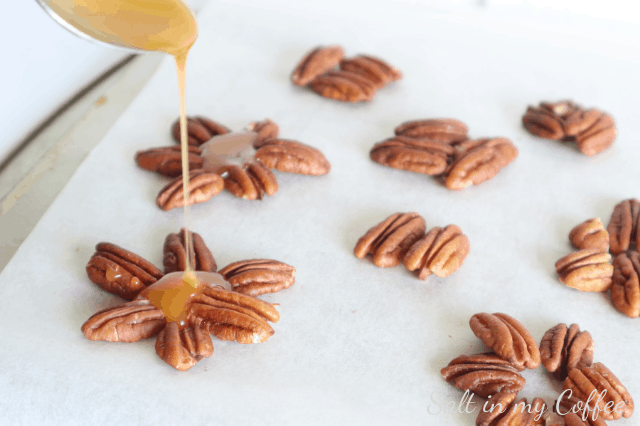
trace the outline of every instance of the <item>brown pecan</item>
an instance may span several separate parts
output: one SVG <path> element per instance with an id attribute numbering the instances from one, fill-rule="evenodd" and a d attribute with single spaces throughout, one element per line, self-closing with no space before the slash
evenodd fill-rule
<path id="1" fill-rule="evenodd" d="M 317 77 L 310 83 L 309 87 L 321 96 L 332 99 L 345 102 L 361 102 L 370 100 L 369 95 L 361 86 L 359 82 L 343 76 L 325 74 Z"/>
<path id="2" fill-rule="evenodd" d="M 186 203 L 190 205 L 207 201 L 212 197 L 218 194 L 224 187 L 224 181 L 218 174 L 204 171 L 205 170 L 198 170 L 190 171 L 189 176 L 190 181 L 188 186 L 189 196 Z M 185 203 L 184 196 L 182 175 L 170 182 L 160 190 L 155 203 L 162 209 L 166 211 L 179 207 L 184 207 Z"/>
<path id="3" fill-rule="evenodd" d="M 227 291 L 221 288 L 215 288 L 207 287 L 202 293 L 192 297 L 187 308 L 187 316 L 189 323 L 204 330 L 222 340 L 228 340 L 246 344 L 253 343 L 260 343 L 266 341 L 274 332 L 267 321 L 275 322 L 279 321 L 279 315 L 273 306 L 268 303 L 247 295 Z"/>
<path id="4" fill-rule="evenodd" d="M 591 366 L 571 370 L 563 384 L 563 390 L 571 390 L 571 396 L 586 403 L 592 393 L 594 393 L 587 405 L 591 411 L 597 408 L 601 417 L 606 420 L 616 420 L 622 417 L 629 418 L 632 414 L 634 410 L 634 403 L 632 397 L 616 376 L 606 367 L 600 363 L 595 363 Z"/>
<path id="5" fill-rule="evenodd" d="M 462 355 L 451 361 L 448 366 L 442 369 L 441 373 L 444 379 L 458 388 L 465 391 L 468 390 L 479 396 L 486 398 L 491 395 L 502 392 L 508 392 L 516 394 L 525 386 L 525 379 L 517 371 L 517 370 L 506 361 L 492 353 L 487 354 L 469 355 L 471 356 Z"/>
<path id="6" fill-rule="evenodd" d="M 362 90 L 364 97 L 363 101 L 371 101 L 375 95 L 377 90 L 377 86 L 371 81 L 367 78 L 361 74 L 355 72 L 342 70 L 332 70 L 324 74 L 324 76 L 331 77 L 341 78 L 346 79 L 350 81 L 356 85 Z"/>
<path id="7" fill-rule="evenodd" d="M 573 228 L 569 235 L 569 238 L 573 246 L 580 250 L 581 249 L 595 249 L 604 252 L 608 252 L 609 248 L 609 235 L 599 218 L 593 218 L 595 219 L 590 219 Z"/>
<path id="8" fill-rule="evenodd" d="M 562 117 L 563 128 L 565 135 L 565 140 L 568 137 L 575 137 L 587 130 L 597 122 L 603 114 L 602 112 L 596 109 L 584 110 L 572 104 L 572 111 Z"/>
<path id="9" fill-rule="evenodd" d="M 254 148 L 259 148 L 262 144 L 265 141 L 272 138 L 277 138 L 279 133 L 279 126 L 273 121 L 269 119 L 266 119 L 260 122 L 252 122 L 247 126 L 247 130 L 257 133 L 257 136 L 253 144 Z"/>
<path id="10" fill-rule="evenodd" d="M 612 300 L 614 305 L 617 310 L 630 317 L 635 318 L 640 316 L 640 253 L 634 251 L 628 254 L 623 253 L 618 255 L 613 262 L 614 271 L 612 279 L 611 294 Z"/>
<path id="11" fill-rule="evenodd" d="M 525 398 L 521 399 L 515 403 L 516 393 L 503 392 L 498 394 L 495 399 L 491 398 L 490 405 L 486 405 L 486 409 L 481 410 L 476 420 L 476 426 L 546 426 L 552 426 L 547 422 L 542 420 L 543 414 L 547 409 L 545 402 L 540 398 L 535 398 L 530 405 Z"/>
<path id="12" fill-rule="evenodd" d="M 637 225 L 640 221 L 640 202 L 636 199 L 629 199 L 618 203 L 615 207 L 607 227 L 610 239 L 610 252 L 615 255 L 623 252 L 629 249 L 634 244 L 638 245 L 640 241 L 640 226 Z"/>
<path id="13" fill-rule="evenodd" d="M 340 68 L 345 71 L 353 72 L 361 75 L 374 84 L 377 88 L 381 88 L 393 81 L 396 81 L 402 78 L 402 74 L 396 69 L 383 61 L 379 59 L 364 55 L 360 55 L 353 58 L 340 60 Z"/>
<path id="14" fill-rule="evenodd" d="M 580 413 L 580 415 L 571 412 L 564 417 L 564 423 L 559 426 L 607 426 L 605 420 L 601 417 L 596 417 L 594 421 L 593 416 L 588 414 L 583 417 Z"/>
<path id="15" fill-rule="evenodd" d="M 187 128 L 189 145 L 197 147 L 214 136 L 225 134 L 230 132 L 230 129 L 214 121 L 202 116 L 195 117 L 187 117 Z M 180 122 L 178 118 L 174 123 L 172 127 L 172 134 L 175 141 L 179 143 L 181 139 L 180 130 Z"/>
<path id="16" fill-rule="evenodd" d="M 600 153 L 610 147 L 613 143 L 617 133 L 613 119 L 607 114 L 602 114 L 595 123 L 575 137 L 575 141 L 578 146 L 578 149 L 584 154 L 590 156 Z"/>
<path id="17" fill-rule="evenodd" d="M 165 328 L 158 334 L 155 347 L 159 357 L 168 364 L 180 371 L 185 371 L 191 368 L 200 360 L 211 356 L 214 350 L 212 340 L 208 332 L 199 327 L 180 328 L 176 322 L 169 322 Z"/>
<path id="18" fill-rule="evenodd" d="M 295 283 L 296 271 L 294 267 L 274 260 L 260 259 L 246 260 L 232 263 L 223 268 L 220 272 L 224 279 L 230 283 L 234 291 L 254 297 L 263 294 L 270 293 L 274 293 L 290 287 Z"/>
<path id="19" fill-rule="evenodd" d="M 602 253 L 598 250 L 594 249 L 585 249 L 568 255 L 557 261 L 555 266 L 560 281 L 568 286 L 582 291 L 593 292 L 601 292 L 609 289 L 612 282 L 613 267 L 611 264 L 611 256 L 607 253 Z"/>
<path id="20" fill-rule="evenodd" d="M 135 342 L 142 339 L 152 337 L 161 331 L 166 325 L 164 314 L 147 300 L 136 300 L 124 304 L 103 310 L 90 317 L 83 325 L 81 330 L 89 340 L 104 340 L 114 342 Z"/>
<path id="21" fill-rule="evenodd" d="M 394 168 L 404 170 L 431 175 L 438 175 L 442 173 L 446 170 L 449 158 L 453 155 L 455 151 L 453 147 L 445 143 L 423 139 L 415 139 L 404 136 L 397 136 L 379 143 L 374 146 L 371 151 L 370 156 L 372 160 L 380 164 Z"/>
<path id="22" fill-rule="evenodd" d="M 477 185 L 492 178 L 517 157 L 518 151 L 516 147 L 506 138 L 495 138 L 493 139 L 483 139 L 476 141 L 473 148 L 464 151 L 460 151 L 460 155 L 449 168 L 445 179 L 445 186 L 452 190 L 460 190 L 472 185 Z"/>
<path id="23" fill-rule="evenodd" d="M 299 86 L 305 86 L 317 77 L 336 66 L 344 56 L 344 50 L 341 46 L 333 45 L 334 46 L 320 47 L 316 48 L 307 54 L 296 67 L 291 75 L 291 79 L 293 83 Z"/>
<path id="24" fill-rule="evenodd" d="M 557 140 L 561 140 L 565 135 L 562 123 L 561 118 L 549 110 L 549 108 L 542 107 L 532 107 L 530 106 L 522 119 L 524 127 L 532 134 L 546 139 Z"/>
<path id="25" fill-rule="evenodd" d="M 555 378 L 562 381 L 567 377 L 568 372 L 576 368 L 580 369 L 591 365 L 593 361 L 594 345 L 593 339 L 588 331 L 580 331 L 578 324 L 572 324 L 568 329 L 566 324 L 561 323 L 547 331 L 543 337 L 540 344 L 541 361 L 545 368 L 551 373 L 553 373 Z"/>
<path id="26" fill-rule="evenodd" d="M 470 326 L 475 335 L 480 339 L 499 356 L 510 363 L 518 370 L 529 369 L 536 369 L 540 364 L 540 353 L 537 343 L 523 325 L 515 319 L 505 314 L 501 313 L 490 314 L 486 313 L 474 314 L 470 321 Z"/>
<path id="27" fill-rule="evenodd" d="M 424 219 L 419 214 L 411 212 L 412 213 L 396 213 L 390 216 L 382 222 L 368 230 L 364 236 L 359 239 L 355 247 L 354 254 L 361 259 L 369 254 L 373 255 L 373 263 L 379 267 L 390 267 L 395 266 L 401 263 L 405 255 L 411 246 L 424 235 L 426 226 Z"/>
<path id="28" fill-rule="evenodd" d="M 467 140 L 467 134 L 468 128 L 463 122 L 453 119 L 426 119 L 422 120 L 416 120 L 404 122 L 395 129 L 395 134 L 399 136 L 404 136 L 414 138 L 428 139 L 434 141 L 453 145 Z"/>
<path id="29" fill-rule="evenodd" d="M 178 271 L 185 271 L 187 266 L 185 232 L 189 232 L 189 244 L 190 248 L 189 252 L 190 256 L 189 263 L 195 271 L 216 272 L 217 266 L 214 257 L 199 234 L 188 231 L 183 227 L 178 234 L 174 233 L 168 234 L 165 240 L 163 250 L 164 255 L 163 260 L 164 270 L 165 274 Z"/>
<path id="30" fill-rule="evenodd" d="M 182 172 L 181 154 L 181 150 L 180 146 L 155 148 L 137 152 L 135 158 L 136 163 L 140 168 L 158 173 L 166 176 L 173 177 L 180 176 Z M 190 170 L 195 170 L 203 167 L 203 160 L 200 156 L 201 151 L 198 147 L 192 146 L 188 146 L 189 152 L 188 158 Z"/>
<path id="31" fill-rule="evenodd" d="M 265 194 L 271 196 L 275 194 L 278 190 L 278 183 L 275 176 L 268 168 L 257 162 L 245 163 L 242 167 L 235 165 L 223 165 L 216 171 L 224 177 L 224 187 L 235 196 L 249 200 L 261 200 Z"/>
<path id="32" fill-rule="evenodd" d="M 267 167 L 273 169 L 284 172 L 301 174 L 306 175 L 324 175 L 330 172 L 330 164 L 323 154 L 317 149 L 307 145 L 295 141 L 272 138 L 264 141 L 256 152 L 255 158 Z"/>
<path id="33" fill-rule="evenodd" d="M 455 225 L 449 225 L 444 228 L 437 227 L 432 229 L 412 246 L 404 257 L 404 265 L 410 271 L 417 271 L 419 279 L 425 280 L 432 273 L 439 277 L 445 277 L 450 275 L 461 267 L 470 249 L 468 238 L 464 235 L 459 227 Z"/>
<path id="34" fill-rule="evenodd" d="M 87 273 L 90 280 L 105 290 L 131 301 L 141 290 L 154 283 L 163 276 L 162 272 L 152 264 L 139 256 L 114 244 L 102 242 L 96 245 L 96 250 L 86 266 Z"/>

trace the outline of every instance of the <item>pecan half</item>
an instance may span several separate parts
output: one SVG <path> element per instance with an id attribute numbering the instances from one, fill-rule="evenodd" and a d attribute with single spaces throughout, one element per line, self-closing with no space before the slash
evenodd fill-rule
<path id="1" fill-rule="evenodd" d="M 195 170 L 189 172 L 189 177 L 190 181 L 188 186 L 189 196 L 186 204 L 191 205 L 207 201 L 212 197 L 218 194 L 224 187 L 224 181 L 218 174 L 204 171 L 205 170 Z M 161 189 L 157 197 L 156 204 L 162 209 L 166 211 L 179 207 L 185 207 L 182 176 L 174 179 Z"/>
<path id="2" fill-rule="evenodd" d="M 476 141 L 474 148 L 461 152 L 459 156 L 450 167 L 445 178 L 445 186 L 452 190 L 460 190 L 472 185 L 477 185 L 492 178 L 517 157 L 518 151 L 516 147 L 506 138 L 496 138 L 492 139 L 484 139 Z"/>
<path id="3" fill-rule="evenodd" d="M 89 340 L 101 340 L 113 342 L 135 342 L 142 339 L 152 337 L 159 333 L 166 325 L 164 314 L 147 300 L 136 300 L 121 305 L 103 310 L 90 317 L 82 326 L 81 330 Z"/>
<path id="4" fill-rule="evenodd" d="M 381 88 L 394 81 L 396 81 L 402 78 L 401 72 L 380 59 L 364 55 L 360 55 L 353 58 L 340 60 L 340 68 L 345 71 L 353 72 L 361 75 L 374 84 L 377 88 Z"/>
<path id="5" fill-rule="evenodd" d="M 185 371 L 191 368 L 200 360 L 211 356 L 214 351 L 212 340 L 209 334 L 199 327 L 191 327 L 180 329 L 179 325 L 175 322 L 169 322 L 165 328 L 158 334 L 155 347 L 157 355 L 168 364 L 180 371 Z"/>
<path id="6" fill-rule="evenodd" d="M 278 183 L 275 176 L 268 168 L 257 162 L 247 163 L 242 167 L 235 165 L 226 165 L 222 166 L 216 171 L 224 177 L 224 187 L 235 196 L 249 200 L 261 200 L 265 194 L 271 196 L 275 194 L 278 190 Z"/>
<path id="7" fill-rule="evenodd" d="M 491 401 L 491 405 L 487 407 L 487 410 L 481 410 L 476 420 L 476 426 L 546 426 L 552 425 L 542 419 L 541 413 L 547 410 L 545 402 L 540 398 L 535 398 L 530 405 L 525 397 L 515 403 L 516 394 L 512 393 L 501 393 L 496 396 L 495 402 Z"/>
<path id="8" fill-rule="evenodd" d="M 224 279 L 230 283 L 234 291 L 254 297 L 263 294 L 270 293 L 274 293 L 290 287 L 295 283 L 296 271 L 294 267 L 278 261 L 265 259 L 256 259 L 252 260 L 246 260 L 232 263 L 223 268 L 220 272 Z"/>
<path id="9" fill-rule="evenodd" d="M 607 227 L 610 239 L 610 252 L 615 255 L 623 252 L 629 249 L 634 242 L 637 246 L 640 241 L 640 226 L 637 225 L 640 221 L 640 202 L 636 199 L 629 199 L 618 203 L 615 207 Z"/>
<path id="10" fill-rule="evenodd" d="M 425 119 L 419 120 L 407 121 L 395 128 L 395 134 L 399 136 L 404 136 L 414 138 L 421 138 L 443 143 L 454 145 L 468 139 L 467 136 L 468 127 L 461 121 L 453 119 Z"/>
<path id="11" fill-rule="evenodd" d="M 562 117 L 563 129 L 566 137 L 576 137 L 591 127 L 600 119 L 603 114 L 602 112 L 596 109 L 584 110 L 572 104 L 572 111 Z"/>
<path id="12" fill-rule="evenodd" d="M 609 248 L 609 235 L 599 218 L 594 218 L 586 221 L 573 228 L 569 235 L 569 238 L 573 246 L 578 249 L 595 249 L 604 252 L 608 252 Z"/>
<path id="13" fill-rule="evenodd" d="M 400 264 L 405 255 L 411 246 L 424 235 L 426 226 L 424 219 L 419 214 L 411 212 L 412 213 L 397 213 L 390 216 L 379 224 L 368 230 L 364 236 L 359 239 L 354 249 L 354 254 L 361 259 L 370 254 L 373 255 L 373 264 L 379 267 L 391 267 Z"/>
<path id="14" fill-rule="evenodd" d="M 155 148 L 137 152 L 135 158 L 136 163 L 140 168 L 158 173 L 166 176 L 173 177 L 180 176 L 182 172 L 181 154 L 181 150 L 180 146 Z M 188 158 L 190 171 L 203 168 L 203 160 L 200 156 L 201 150 L 197 147 L 193 146 L 189 146 L 189 153 Z"/>
<path id="15" fill-rule="evenodd" d="M 528 107 L 527 111 L 522 119 L 524 127 L 532 134 L 546 139 L 557 140 L 561 140 L 565 135 L 561 118 L 553 112 L 553 105 L 550 109 L 542 105 L 539 107 Z M 563 106 L 568 105 L 565 103 L 559 103 Z"/>
<path id="16" fill-rule="evenodd" d="M 255 158 L 267 167 L 273 169 L 284 172 L 301 174 L 306 175 L 324 175 L 330 172 L 330 164 L 323 154 L 319 150 L 307 145 L 295 141 L 272 138 L 264 141 L 256 152 Z"/>
<path id="17" fill-rule="evenodd" d="M 262 343 L 275 333 L 267 321 L 275 322 L 279 321 L 279 315 L 273 306 L 268 303 L 247 295 L 227 291 L 221 288 L 206 288 L 202 294 L 194 295 L 186 309 L 189 323 L 202 329 L 222 340 L 234 341 L 247 344 L 254 343 Z"/>
<path id="18" fill-rule="evenodd" d="M 325 74 L 317 77 L 309 84 L 310 89 L 323 97 L 345 102 L 361 102 L 370 100 L 369 95 L 361 86 L 359 82 L 343 76 Z"/>
<path id="19" fill-rule="evenodd" d="M 561 282 L 568 286 L 582 291 L 593 292 L 601 292 L 609 289 L 612 282 L 613 267 L 611 264 L 611 256 L 607 253 L 602 253 L 598 250 L 594 249 L 585 249 L 568 255 L 557 261 L 555 265 L 557 273 Z"/>
<path id="20" fill-rule="evenodd" d="M 432 229 L 412 246 L 404 257 L 404 265 L 410 271 L 417 271 L 419 279 L 425 280 L 432 273 L 439 277 L 447 277 L 461 267 L 470 249 L 468 238 L 464 235 L 459 227 L 455 225 L 449 225 L 444 228 L 437 227 Z"/>
<path id="21" fill-rule="evenodd" d="M 634 403 L 632 397 L 616 376 L 606 367 L 600 363 L 595 363 L 591 366 L 571 370 L 563 385 L 564 390 L 570 389 L 572 393 L 571 396 L 585 402 L 595 390 L 595 397 L 591 397 L 587 405 L 590 410 L 598 409 L 600 416 L 606 420 L 616 420 L 622 417 L 629 418 L 632 414 L 634 410 Z"/>
<path id="22" fill-rule="evenodd" d="M 607 114 L 602 114 L 594 124 L 575 137 L 575 141 L 580 151 L 584 154 L 590 156 L 600 153 L 610 147 L 613 143 L 616 137 L 617 132 L 612 117 Z"/>
<path id="23" fill-rule="evenodd" d="M 178 271 L 185 271 L 187 266 L 185 232 L 189 232 L 190 254 L 189 264 L 197 271 L 216 272 L 217 266 L 214 257 L 199 234 L 188 231 L 183 227 L 178 234 L 174 233 L 168 234 L 165 240 L 163 248 L 163 262 L 165 274 Z"/>
<path id="24" fill-rule="evenodd" d="M 415 139 L 404 136 L 398 136 L 386 140 L 375 145 L 370 152 L 370 156 L 372 160 L 380 164 L 394 168 L 404 170 L 431 175 L 438 175 L 442 173 L 446 170 L 449 158 L 453 155 L 455 151 L 453 147 L 445 143 L 423 139 Z"/>
<path id="25" fill-rule="evenodd" d="M 505 314 L 501 313 L 490 314 L 486 313 L 480 313 L 474 315 L 470 320 L 470 326 L 475 335 L 480 339 L 498 355 L 519 370 L 530 369 L 536 369 L 540 364 L 540 353 L 537 343 L 525 327 L 515 319 Z"/>
<path id="26" fill-rule="evenodd" d="M 602 417 L 598 417 L 594 420 L 593 416 L 588 414 L 584 416 L 585 420 L 583 420 L 582 414 L 579 415 L 575 413 L 571 412 L 563 417 L 564 422 L 558 426 L 607 426 L 606 422 Z"/>
<path id="27" fill-rule="evenodd" d="M 131 301 L 141 290 L 154 283 L 163 276 L 162 272 L 152 264 L 139 256 L 114 244 L 102 242 L 96 245 L 96 251 L 86 265 L 86 269 L 89 279 L 103 289 Z"/>
<path id="28" fill-rule="evenodd" d="M 344 50 L 341 46 L 333 45 L 334 46 L 320 47 L 314 49 L 306 55 L 296 67 L 291 75 L 291 79 L 293 83 L 299 86 L 305 86 L 317 77 L 337 65 L 344 56 Z"/>
<path id="29" fill-rule="evenodd" d="M 230 129 L 214 121 L 202 116 L 195 117 L 187 117 L 187 128 L 189 145 L 197 147 L 214 136 L 225 134 L 230 132 Z M 175 141 L 179 143 L 181 139 L 180 130 L 180 122 L 177 118 L 172 127 L 172 135 Z"/>
<path id="30" fill-rule="evenodd" d="M 492 353 L 487 354 L 469 355 L 471 356 L 462 355 L 451 361 L 448 366 L 441 370 L 441 374 L 445 380 L 461 390 L 468 390 L 479 396 L 486 398 L 491 395 L 502 392 L 517 393 L 525 386 L 525 379 L 517 371 L 517 370 L 506 361 Z"/>
<path id="31" fill-rule="evenodd" d="M 273 138 L 277 138 L 279 133 L 279 126 L 273 121 L 269 119 L 266 119 L 260 122 L 252 122 L 247 126 L 247 130 L 257 133 L 257 136 L 253 144 L 254 148 L 259 148 L 264 141 Z"/>
<path id="32" fill-rule="evenodd" d="M 631 251 L 628 255 L 624 253 L 620 254 L 614 259 L 613 264 L 614 270 L 612 279 L 611 294 L 613 303 L 616 309 L 631 318 L 635 318 L 640 316 L 640 253 Z"/>
<path id="33" fill-rule="evenodd" d="M 342 70 L 332 70 L 324 74 L 325 76 L 330 77 L 342 78 L 346 79 L 350 81 L 356 85 L 362 90 L 364 97 L 363 101 L 371 101 L 374 97 L 377 91 L 377 86 L 365 76 L 361 74 L 355 72 Z"/>
<path id="34" fill-rule="evenodd" d="M 541 361 L 547 371 L 554 374 L 555 378 L 562 381 L 567 377 L 568 372 L 576 368 L 580 369 L 591 365 L 593 361 L 594 345 L 593 339 L 588 331 L 580 331 L 578 324 L 572 324 L 568 329 L 566 324 L 561 323 L 547 331 L 543 337 L 540 344 Z"/>

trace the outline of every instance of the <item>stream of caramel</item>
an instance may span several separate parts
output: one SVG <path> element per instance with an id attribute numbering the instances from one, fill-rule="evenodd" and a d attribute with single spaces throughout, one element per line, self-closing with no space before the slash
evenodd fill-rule
<path id="1" fill-rule="evenodd" d="M 45 0 L 46 6 L 52 10 L 67 24 L 97 40 L 114 45 L 147 51 L 159 51 L 173 55 L 175 59 L 179 87 L 183 186 L 185 203 L 184 212 L 185 229 L 189 229 L 189 211 L 187 203 L 189 196 L 189 178 L 188 143 L 185 86 L 186 62 L 189 51 L 197 39 L 198 32 L 197 23 L 192 11 L 182 0 Z M 180 280 L 174 278 L 144 291 L 154 305 L 163 311 L 168 321 L 182 321 L 186 299 L 199 291 L 200 280 L 193 270 L 193 266 L 187 260 L 187 267 Z M 190 259 L 190 236 L 186 232 L 185 239 L 186 258 Z"/>

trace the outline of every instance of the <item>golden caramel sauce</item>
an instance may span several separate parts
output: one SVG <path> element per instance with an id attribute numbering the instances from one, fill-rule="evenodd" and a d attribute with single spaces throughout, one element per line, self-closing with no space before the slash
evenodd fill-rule
<path id="1" fill-rule="evenodd" d="M 188 301 L 192 296 L 203 292 L 205 288 L 219 286 L 231 291 L 231 285 L 218 273 L 197 271 L 186 274 L 180 272 L 176 272 L 167 274 L 158 281 L 145 289 L 138 295 L 137 299 L 148 299 L 152 304 L 163 312 L 168 322 L 177 322 L 181 327 L 185 325 L 186 321 L 186 315 L 185 308 Z"/>
<path id="2" fill-rule="evenodd" d="M 121 274 L 119 270 L 120 269 L 117 265 L 114 270 L 114 268 L 108 265 L 107 266 L 105 272 L 105 276 L 108 281 L 111 282 L 115 281 L 116 279 L 121 277 Z"/>

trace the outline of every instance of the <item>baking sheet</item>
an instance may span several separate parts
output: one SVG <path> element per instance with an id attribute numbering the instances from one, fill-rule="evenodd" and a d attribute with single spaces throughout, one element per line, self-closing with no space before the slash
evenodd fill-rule
<path id="1" fill-rule="evenodd" d="M 154 339 L 131 344 L 86 341 L 79 328 L 96 311 L 122 302 L 90 282 L 83 268 L 100 240 L 116 243 L 160 265 L 164 236 L 182 227 L 182 211 L 161 212 L 153 202 L 165 179 L 137 168 L 132 158 L 137 150 L 172 144 L 169 129 L 178 112 L 175 70 L 169 57 L 103 141 L 93 151 L 0 276 L 0 419 L 2 424 L 246 424 L 351 424 L 472 425 L 476 415 L 450 411 L 450 405 L 458 404 L 463 394 L 443 381 L 438 371 L 457 355 L 485 350 L 467 326 L 470 316 L 478 312 L 507 312 L 521 321 L 538 341 L 546 330 L 560 322 L 581 324 L 596 340 L 595 359 L 609 366 L 636 397 L 640 396 L 639 323 L 618 313 L 604 294 L 582 294 L 560 284 L 555 277 L 554 261 L 572 251 L 566 238 L 571 227 L 593 216 L 606 221 L 618 200 L 639 196 L 640 128 L 636 107 L 640 66 L 637 29 L 623 24 L 554 15 L 543 21 L 534 14 L 506 11 L 450 14 L 407 2 L 342 3 L 331 0 L 312 11 L 303 3 L 246 1 L 242 4 L 212 2 L 199 16 L 201 34 L 188 64 L 189 115 L 204 114 L 240 131 L 248 122 L 268 117 L 280 124 L 281 136 L 319 147 L 333 164 L 331 174 L 320 178 L 277 173 L 280 191 L 262 202 L 241 200 L 225 193 L 192 208 L 192 228 L 204 237 L 220 266 L 245 258 L 266 257 L 290 263 L 298 269 L 294 287 L 263 299 L 279 304 L 281 318 L 274 336 L 260 346 L 214 341 L 215 354 L 185 373 L 175 371 L 155 356 Z M 406 120 L 425 117 L 456 117 L 468 123 L 471 137 L 504 136 L 511 138 L 521 152 L 517 160 L 491 181 L 455 194 L 438 185 L 431 177 L 385 168 L 367 158 L 371 145 L 392 135 L 394 126 Z M 472 249 L 463 267 L 449 278 L 420 281 L 401 267 L 382 270 L 352 256 L 353 245 L 367 229 L 396 211 L 416 211 L 425 217 L 428 227 L 458 224 L 469 237 Z M 370 105 L 343 105 L 291 85 L 287 77 L 298 60 L 314 45 L 341 42 L 349 55 L 368 52 L 386 59 L 406 73 L 403 81 L 381 90 Z M 595 158 L 584 157 L 573 146 L 534 138 L 521 129 L 520 119 L 528 104 L 567 98 L 611 112 L 620 132 L 614 148 Z M 520 395 L 552 402 L 561 388 L 541 369 L 524 373 L 528 383 Z M 634 420 L 620 420 L 618 426 L 634 425 Z"/>

